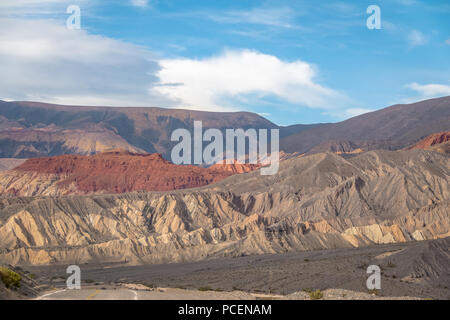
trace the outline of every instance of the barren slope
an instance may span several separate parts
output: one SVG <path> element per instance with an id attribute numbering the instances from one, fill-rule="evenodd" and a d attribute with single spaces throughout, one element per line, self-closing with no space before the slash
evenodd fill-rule
<path id="1" fill-rule="evenodd" d="M 402 104 L 392 106 L 372 112 L 360 115 L 338 123 L 322 125 L 284 137 L 280 141 L 280 148 L 287 152 L 296 152 L 305 153 L 319 145 L 324 143 L 314 152 L 332 151 L 332 148 L 339 149 L 341 145 L 351 146 L 350 151 L 360 148 L 364 150 L 385 149 L 394 150 L 406 147 L 424 137 L 433 133 L 450 130 L 450 96 L 426 100 L 410 104 Z M 338 143 L 333 146 L 333 141 Z"/>
<path id="2" fill-rule="evenodd" d="M 278 174 L 271 176 L 261 176 L 258 171 L 233 176 L 210 186 L 183 191 L 86 196 L 6 198 L 0 200 L 0 260 L 16 264 L 34 264 L 98 262 L 117 261 L 135 263 L 149 263 L 197 260 L 213 257 L 320 249 L 325 248 L 366 246 L 371 244 L 442 238 L 450 236 L 449 188 L 450 172 L 448 155 L 420 150 L 395 152 L 379 151 L 366 153 L 348 160 L 331 153 L 313 155 L 282 161 Z"/>
<path id="3" fill-rule="evenodd" d="M 162 158 L 161 154 L 138 154 L 122 151 L 111 151 L 90 156 L 76 155 L 65 155 L 46 158 L 39 158 L 29 159 L 14 169 L 0 174 L 0 194 L 16 196 L 56 195 L 77 194 L 108 193 L 122 193 L 134 191 L 165 191 L 203 186 L 225 178 L 238 172 L 228 171 L 221 167 L 202 168 L 194 166 L 182 165 L 176 165 Z"/>
<path id="4" fill-rule="evenodd" d="M 404 149 L 406 150 L 419 149 L 433 150 L 439 150 L 441 144 L 445 144 L 450 141 L 450 132 L 439 132 L 441 133 L 436 133 L 428 136 L 419 141 L 411 146 L 408 147 Z"/>

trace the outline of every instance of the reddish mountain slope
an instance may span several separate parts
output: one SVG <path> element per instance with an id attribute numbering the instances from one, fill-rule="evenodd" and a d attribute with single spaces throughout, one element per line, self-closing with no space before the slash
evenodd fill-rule
<path id="1" fill-rule="evenodd" d="M 411 146 L 407 148 L 406 149 L 406 150 L 417 149 L 427 149 L 433 146 L 444 143 L 450 141 L 450 131 L 446 131 L 448 132 L 442 132 L 433 134 L 428 136 Z"/>
<path id="2" fill-rule="evenodd" d="M 41 194 L 77 194 L 100 193 L 121 193 L 141 190 L 150 191 L 163 191 L 203 186 L 220 180 L 234 174 L 219 168 L 204 168 L 188 165 L 176 165 L 162 158 L 161 154 L 137 154 L 124 151 L 111 151 L 90 156 L 78 155 L 66 155 L 44 158 L 29 159 L 15 169 L 5 173 L 9 182 L 8 185 L 13 186 L 15 182 L 20 183 L 20 187 L 16 186 L 13 191 L 3 190 L 4 193 L 24 194 L 28 195 Z M 41 185 L 40 192 L 25 193 L 27 187 L 35 182 Z M 54 180 L 43 190 L 42 179 L 47 183 Z M 24 181 L 24 177 L 29 177 L 29 182 Z"/>

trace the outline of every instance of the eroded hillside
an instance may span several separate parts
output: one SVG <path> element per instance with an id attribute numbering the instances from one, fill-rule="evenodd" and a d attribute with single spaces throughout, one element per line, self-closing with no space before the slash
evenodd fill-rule
<path id="1" fill-rule="evenodd" d="M 180 191 L 110 195 L 4 198 L 0 201 L 0 260 L 12 264 L 38 264 L 118 261 L 136 263 L 153 263 L 204 259 L 208 257 L 281 252 L 341 247 L 352 247 L 383 243 L 442 238 L 450 236 L 449 197 L 449 157 L 444 154 L 420 150 L 398 152 L 375 151 L 346 160 L 336 155 L 329 153 L 291 159 L 282 162 L 278 174 L 273 176 L 261 176 L 258 171 L 234 176 L 207 187 Z"/>

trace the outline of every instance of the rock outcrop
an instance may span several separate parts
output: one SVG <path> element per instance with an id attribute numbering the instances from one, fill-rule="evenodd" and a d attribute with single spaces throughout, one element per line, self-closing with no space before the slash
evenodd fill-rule
<path id="1" fill-rule="evenodd" d="M 404 149 L 406 150 L 421 149 L 430 150 L 434 150 L 440 152 L 447 152 L 450 140 L 450 131 L 446 132 L 442 132 L 433 134 L 426 137 L 411 146 L 410 146 Z"/>
<path id="2" fill-rule="evenodd" d="M 141 192 L 113 195 L 0 198 L 0 261 L 12 264 L 42 264 L 98 262 L 156 263 L 187 261 L 218 257 L 342 247 L 355 247 L 376 244 L 443 238 L 450 237 L 450 170 L 449 155 L 420 150 L 394 152 L 384 151 L 370 151 L 347 160 L 331 152 L 281 161 L 279 172 L 272 176 L 261 176 L 259 170 L 230 177 L 214 184 L 200 188 L 167 192 Z"/>
<path id="3" fill-rule="evenodd" d="M 74 194 L 115 193 L 122 193 L 136 191 L 166 191 L 204 186 L 245 170 L 227 170 L 221 167 L 202 168 L 190 165 L 176 165 L 162 158 L 161 154 L 138 154 L 125 151 L 110 151 L 91 156 L 77 155 L 66 155 L 44 158 L 37 158 L 29 159 L 14 169 L 0 174 L 0 194 L 14 196 L 39 196 L 46 195 L 50 196 Z"/>

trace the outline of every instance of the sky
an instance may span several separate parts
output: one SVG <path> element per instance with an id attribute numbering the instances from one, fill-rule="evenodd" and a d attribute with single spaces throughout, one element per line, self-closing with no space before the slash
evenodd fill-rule
<path id="1" fill-rule="evenodd" d="M 89 0 L 0 0 L 0 100 L 28 100 L 75 105 L 150 106 L 215 111 L 248 111 L 257 113 L 279 125 L 303 123 L 334 122 L 399 103 L 408 103 L 431 98 L 450 95 L 450 3 L 446 0 L 439 1 L 405 0 L 344 1 L 330 0 L 319 1 L 181 0 L 131 0 L 111 1 Z M 366 22 L 374 13 L 367 8 L 375 4 L 380 10 L 381 29 L 369 29 Z M 72 12 L 67 10 L 72 5 L 80 7 L 80 29 L 73 28 Z"/>

